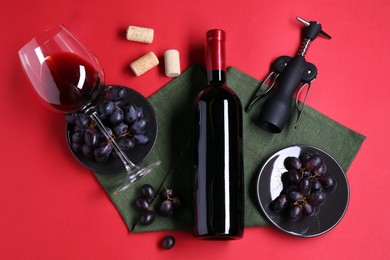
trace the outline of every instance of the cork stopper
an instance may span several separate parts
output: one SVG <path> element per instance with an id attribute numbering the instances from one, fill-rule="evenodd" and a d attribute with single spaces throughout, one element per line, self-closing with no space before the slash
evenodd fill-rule
<path id="1" fill-rule="evenodd" d="M 167 77 L 176 77 L 180 75 L 181 74 L 180 63 L 180 56 L 179 51 L 178 51 L 174 49 L 170 49 L 170 50 L 165 51 L 164 55 L 165 67 L 165 73 Z"/>
<path id="2" fill-rule="evenodd" d="M 136 76 L 139 76 L 143 74 L 159 64 L 159 61 L 155 54 L 152 52 L 150 52 L 148 53 L 136 60 L 130 64 L 130 67 Z"/>
<path id="3" fill-rule="evenodd" d="M 151 43 L 153 42 L 154 34 L 154 30 L 150 28 L 141 27 L 135 26 L 128 26 L 127 32 L 126 35 L 127 40 L 132 41 L 144 43 Z"/>

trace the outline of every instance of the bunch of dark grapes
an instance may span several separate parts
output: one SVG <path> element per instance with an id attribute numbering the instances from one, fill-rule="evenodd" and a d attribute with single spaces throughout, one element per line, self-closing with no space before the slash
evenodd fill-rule
<path id="1" fill-rule="evenodd" d="M 322 157 L 317 154 L 303 153 L 296 157 L 286 157 L 284 161 L 284 166 L 287 171 L 282 174 L 281 179 L 283 185 L 283 189 L 278 197 L 277 197 L 271 202 L 270 206 L 273 211 L 277 213 L 284 213 L 291 221 L 296 221 L 303 216 L 311 216 L 315 214 L 315 208 L 324 204 L 326 200 L 327 194 L 326 192 L 333 191 L 336 187 L 337 183 L 333 177 L 326 173 L 327 168 Z"/>
<path id="2" fill-rule="evenodd" d="M 127 151 L 133 149 L 136 145 L 148 143 L 149 139 L 145 134 L 147 125 L 147 121 L 143 114 L 142 108 L 128 103 L 123 102 L 126 92 L 123 87 L 109 87 L 106 91 L 96 107 L 98 115 L 106 127 L 108 132 L 116 141 L 123 151 Z M 66 114 L 66 119 L 69 124 L 74 126 L 70 136 L 71 142 L 71 147 L 74 152 L 78 152 L 88 158 L 92 158 L 98 162 L 104 162 L 111 156 L 117 156 L 111 145 L 104 135 L 86 114 L 80 113 Z"/>
<path id="3" fill-rule="evenodd" d="M 179 199 L 175 194 L 173 190 L 174 189 L 165 188 L 162 194 L 163 196 L 163 200 L 160 206 L 160 212 L 165 216 L 170 216 L 174 213 L 174 209 L 180 207 L 181 203 Z"/>
<path id="4" fill-rule="evenodd" d="M 151 203 L 155 196 L 155 192 L 154 188 L 150 185 L 146 184 L 141 187 L 140 193 L 141 191 L 141 196 L 137 198 L 135 202 L 135 206 L 142 212 L 141 216 L 140 221 L 139 221 L 141 225 L 147 225 L 151 224 L 154 220 L 155 218 L 155 214 L 153 210 L 151 208 Z"/>
<path id="5" fill-rule="evenodd" d="M 151 204 L 156 194 L 155 189 L 149 184 L 144 184 L 140 190 L 141 195 L 135 200 L 135 207 L 141 211 L 141 216 L 139 222 L 142 225 L 150 225 L 156 219 L 156 215 L 152 208 Z M 167 207 L 164 202 L 167 201 L 173 201 L 173 198 L 175 198 L 176 203 L 180 203 L 176 196 L 174 196 L 174 190 L 166 188 L 163 192 L 163 197 L 165 198 L 163 202 L 160 207 L 160 211 L 164 216 L 168 216 L 172 215 L 173 211 L 173 205 L 171 210 L 169 206 Z M 172 236 L 166 236 L 161 242 L 160 244 L 163 249 L 171 249 L 175 244 L 175 238 Z"/>
<path id="6" fill-rule="evenodd" d="M 155 197 L 156 192 L 152 186 L 148 184 L 146 184 L 141 187 L 140 193 L 141 191 L 141 195 L 135 201 L 135 207 L 141 211 L 141 217 L 139 223 L 142 225 L 150 225 L 155 219 L 156 215 L 154 211 L 151 206 L 152 201 Z M 162 194 L 164 199 L 160 206 L 160 213 L 164 216 L 171 216 L 174 212 L 174 208 L 178 208 L 180 205 L 180 201 L 174 193 L 173 189 L 165 188 Z"/>

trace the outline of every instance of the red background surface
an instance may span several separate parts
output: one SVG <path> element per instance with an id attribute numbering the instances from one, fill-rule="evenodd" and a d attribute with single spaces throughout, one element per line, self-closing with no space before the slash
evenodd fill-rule
<path id="1" fill-rule="evenodd" d="M 25 0 L 3 2 L 0 19 L 2 29 L 0 71 L 1 156 L 0 185 L 0 255 L 2 259 L 206 259 L 217 257 L 221 259 L 251 258 L 262 259 L 327 259 L 332 256 L 341 259 L 389 259 L 389 184 L 388 149 L 390 145 L 390 129 L 389 48 L 390 7 L 387 0 L 266 1 L 177 0 L 151 1 L 122 0 L 118 1 L 82 0 L 73 1 Z M 299 47 L 301 26 L 295 19 L 296 16 L 321 22 L 325 31 L 334 38 L 330 41 L 318 38 L 311 46 L 306 59 L 317 66 L 319 73 L 308 99 L 308 104 L 331 118 L 367 136 L 366 140 L 348 172 L 351 191 L 350 205 L 344 219 L 330 232 L 315 238 L 303 239 L 284 234 L 272 227 L 247 228 L 243 240 L 226 242 L 202 241 L 193 238 L 191 232 L 156 232 L 141 234 L 129 234 L 120 216 L 91 172 L 74 159 L 66 144 L 63 117 L 48 110 L 32 95 L 19 63 L 17 53 L 20 47 L 42 30 L 62 22 L 96 54 L 106 71 L 106 82 L 128 85 L 148 97 L 172 79 L 164 77 L 162 65 L 139 77 L 135 77 L 128 68 L 129 63 L 149 51 L 153 51 L 161 58 L 165 50 L 172 48 L 180 50 L 183 70 L 191 64 L 202 63 L 202 49 L 207 29 L 219 27 L 227 31 L 227 63 L 259 79 L 264 79 L 271 64 L 279 55 L 294 55 Z M 155 38 L 153 44 L 143 44 L 126 41 L 124 35 L 128 24 L 155 28 Z M 168 252 L 157 248 L 158 241 L 166 234 L 173 234 L 177 240 L 176 247 Z"/>

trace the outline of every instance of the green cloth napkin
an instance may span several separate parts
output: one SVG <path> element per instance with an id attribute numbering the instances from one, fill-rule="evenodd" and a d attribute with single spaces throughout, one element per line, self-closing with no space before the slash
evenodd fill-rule
<path id="1" fill-rule="evenodd" d="M 180 76 L 169 83 L 148 99 L 154 108 L 156 113 L 159 129 L 156 145 L 151 153 L 141 165 L 147 165 L 161 159 L 162 164 L 151 173 L 135 183 L 125 191 L 116 195 L 112 194 L 125 178 L 125 173 L 116 175 L 95 173 L 97 178 L 108 194 L 131 232 L 142 232 L 162 230 L 192 230 L 192 203 L 191 199 L 192 155 L 192 111 L 194 98 L 197 94 L 206 84 L 206 74 L 201 66 L 192 66 Z M 288 146 L 299 144 L 304 144 L 318 147 L 332 155 L 346 172 L 354 159 L 365 138 L 364 136 L 345 127 L 309 107 L 305 107 L 298 130 L 293 127 L 297 116 L 295 109 L 290 121 L 280 134 L 269 133 L 255 125 L 254 121 L 258 116 L 265 98 L 257 103 L 250 113 L 243 113 L 243 123 L 245 187 L 245 226 L 259 226 L 268 224 L 261 214 L 256 197 L 256 179 L 263 162 L 274 153 Z M 248 102 L 259 86 L 260 82 L 233 67 L 229 67 L 227 74 L 227 84 L 238 94 L 244 108 Z M 140 194 L 140 187 L 146 183 L 152 184 L 159 193 L 152 203 L 152 207 L 156 213 L 156 219 L 150 226 L 144 226 L 138 224 L 140 213 L 134 206 L 134 201 Z M 160 193 L 165 187 L 174 189 L 182 204 L 182 208 L 176 209 L 172 217 L 164 217 L 159 212 L 159 206 L 163 200 Z"/>

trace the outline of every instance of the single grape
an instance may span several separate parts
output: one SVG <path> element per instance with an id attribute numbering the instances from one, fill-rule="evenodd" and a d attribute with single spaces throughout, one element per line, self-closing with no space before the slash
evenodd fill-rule
<path id="1" fill-rule="evenodd" d="M 291 191 L 288 195 L 288 197 L 289 201 L 294 202 L 299 201 L 303 199 L 303 197 L 302 193 L 301 193 L 297 191 Z"/>
<path id="2" fill-rule="evenodd" d="M 326 164 L 322 163 L 322 164 L 319 168 L 314 171 L 313 170 L 313 174 L 317 177 L 319 177 L 325 174 L 327 170 Z"/>
<path id="3" fill-rule="evenodd" d="M 124 123 L 120 123 L 120 124 L 114 127 L 113 130 L 113 131 L 116 136 L 120 136 L 126 134 L 128 131 L 128 125 Z"/>
<path id="4" fill-rule="evenodd" d="M 144 184 L 141 188 L 140 190 L 142 195 L 146 197 L 148 199 L 152 199 L 155 195 L 155 189 L 149 184 Z"/>
<path id="5" fill-rule="evenodd" d="M 288 195 L 290 192 L 295 191 L 299 191 L 299 187 L 298 184 L 287 184 L 289 185 L 285 185 L 281 193 L 282 194 Z"/>
<path id="6" fill-rule="evenodd" d="M 300 172 L 294 169 L 290 169 L 292 170 L 289 170 L 287 176 L 289 184 L 290 183 L 296 184 L 300 181 L 301 177 L 301 176 Z"/>
<path id="7" fill-rule="evenodd" d="M 86 144 L 90 147 L 95 147 L 98 143 L 99 139 L 97 130 L 94 128 L 90 128 L 90 127 L 86 129 L 84 135 L 84 140 L 85 144 Z"/>
<path id="8" fill-rule="evenodd" d="M 147 198 L 143 197 L 138 197 L 135 201 L 135 206 L 139 209 L 145 211 L 149 210 L 150 206 L 150 204 Z"/>
<path id="9" fill-rule="evenodd" d="M 302 175 L 303 178 L 308 178 L 313 174 L 311 172 L 307 170 L 303 170 Z"/>
<path id="10" fill-rule="evenodd" d="M 299 189 L 301 193 L 302 194 L 304 195 L 308 193 L 311 189 L 311 183 L 309 179 L 308 178 L 304 178 L 300 181 L 299 185 Z"/>
<path id="11" fill-rule="evenodd" d="M 328 191 L 331 191 L 335 189 L 336 187 L 336 180 L 332 177 L 329 175 L 324 175 L 320 177 L 320 182 L 321 182 L 324 189 Z"/>
<path id="12" fill-rule="evenodd" d="M 88 116 L 84 114 L 78 114 L 75 120 L 75 125 L 81 129 L 84 129 L 88 127 L 90 123 L 90 119 L 89 116 Z"/>
<path id="13" fill-rule="evenodd" d="M 115 107 L 114 103 L 111 101 L 107 100 L 102 102 L 98 105 L 98 111 L 100 115 L 105 116 L 110 114 L 114 111 Z"/>
<path id="14" fill-rule="evenodd" d="M 82 144 L 84 140 L 83 135 L 80 131 L 75 131 L 72 135 L 71 140 L 73 143 Z"/>
<path id="15" fill-rule="evenodd" d="M 65 115 L 66 121 L 68 123 L 73 125 L 73 123 L 74 125 L 76 120 L 77 114 L 73 113 L 70 113 Z"/>
<path id="16" fill-rule="evenodd" d="M 288 213 L 289 219 L 293 221 L 296 221 L 301 218 L 303 211 L 302 206 L 298 205 L 293 205 L 290 209 Z"/>
<path id="17" fill-rule="evenodd" d="M 326 198 L 326 193 L 322 191 L 317 191 L 315 192 L 310 194 L 307 200 L 307 202 L 311 204 L 312 206 L 316 206 L 321 205 L 325 202 Z"/>
<path id="18" fill-rule="evenodd" d="M 136 144 L 145 144 L 149 142 L 149 138 L 145 135 L 141 134 L 136 134 L 138 135 L 134 135 L 133 137 Z"/>
<path id="19" fill-rule="evenodd" d="M 126 151 L 131 149 L 134 148 L 135 145 L 131 137 L 124 136 L 120 138 L 117 141 L 117 143 L 121 149 Z"/>
<path id="20" fill-rule="evenodd" d="M 181 202 L 179 198 L 177 197 L 175 197 L 171 199 L 172 203 L 174 208 L 180 208 L 181 206 Z"/>
<path id="21" fill-rule="evenodd" d="M 311 191 L 319 191 L 323 189 L 321 188 L 323 188 L 321 183 L 320 181 L 316 179 L 313 179 L 309 182 L 311 182 Z"/>
<path id="22" fill-rule="evenodd" d="M 89 145 L 85 144 L 83 144 L 81 150 L 81 151 L 83 155 L 84 156 L 88 158 L 92 158 L 93 156 L 93 150 Z"/>
<path id="23" fill-rule="evenodd" d="M 315 209 L 312 205 L 308 203 L 305 203 L 302 205 L 303 215 L 307 216 L 311 216 L 314 215 Z"/>
<path id="24" fill-rule="evenodd" d="M 107 142 L 99 144 L 97 148 L 93 150 L 95 160 L 98 162 L 102 162 L 106 161 L 109 157 L 112 150 L 113 149 L 110 143 Z"/>
<path id="25" fill-rule="evenodd" d="M 292 169 L 299 170 L 302 166 L 302 164 L 298 157 L 286 157 L 284 161 L 284 167 L 288 170 Z"/>
<path id="26" fill-rule="evenodd" d="M 287 170 L 286 172 L 282 173 L 281 178 L 282 183 L 284 186 L 288 184 L 289 182 L 289 178 L 288 176 L 289 174 Z"/>
<path id="27" fill-rule="evenodd" d="M 137 109 L 138 109 L 137 117 L 139 118 L 143 118 L 144 116 L 142 107 L 138 107 Z"/>
<path id="28" fill-rule="evenodd" d="M 142 225 L 150 225 L 155 219 L 155 213 L 152 211 L 147 211 L 145 212 L 141 215 L 141 217 L 139 223 Z"/>
<path id="29" fill-rule="evenodd" d="M 172 236 L 167 236 L 162 240 L 161 244 L 161 247 L 165 249 L 169 249 L 173 248 L 173 247 L 175 244 L 175 238 Z"/>
<path id="30" fill-rule="evenodd" d="M 82 149 L 82 144 L 78 143 L 72 142 L 71 146 L 73 151 L 76 152 L 80 152 Z"/>
<path id="31" fill-rule="evenodd" d="M 131 126 L 132 131 L 136 134 L 142 134 L 144 131 L 146 127 L 146 123 L 147 124 L 145 119 L 141 118 L 138 119 L 137 118 Z"/>
<path id="32" fill-rule="evenodd" d="M 305 164 L 308 159 L 312 156 L 312 154 L 307 152 L 305 152 L 301 154 L 300 153 L 299 158 L 303 165 L 304 164 Z"/>
<path id="33" fill-rule="evenodd" d="M 174 210 L 172 201 L 168 200 L 164 200 L 161 204 L 160 208 L 160 212 L 165 216 L 171 216 L 173 214 Z"/>
<path id="34" fill-rule="evenodd" d="M 123 108 L 125 113 L 125 120 L 129 123 L 133 123 L 138 117 L 138 109 L 137 107 L 133 105 L 130 105 Z"/>
<path id="35" fill-rule="evenodd" d="M 277 213 L 283 212 L 286 208 L 288 204 L 288 200 L 286 195 L 282 194 L 277 197 L 271 202 L 270 206 L 273 211 Z"/>
<path id="36" fill-rule="evenodd" d="M 320 168 L 323 163 L 323 160 L 321 156 L 317 154 L 316 154 L 312 156 L 304 163 L 304 166 L 307 170 L 312 171 L 314 171 Z"/>
<path id="37" fill-rule="evenodd" d="M 115 102 L 118 101 L 122 100 L 125 97 L 126 91 L 124 88 L 120 87 L 114 87 L 110 89 L 109 94 L 109 99 Z"/>
<path id="38" fill-rule="evenodd" d="M 117 108 L 109 115 L 109 122 L 113 125 L 118 125 L 123 122 L 124 118 L 124 114 L 122 110 L 123 109 Z"/>

